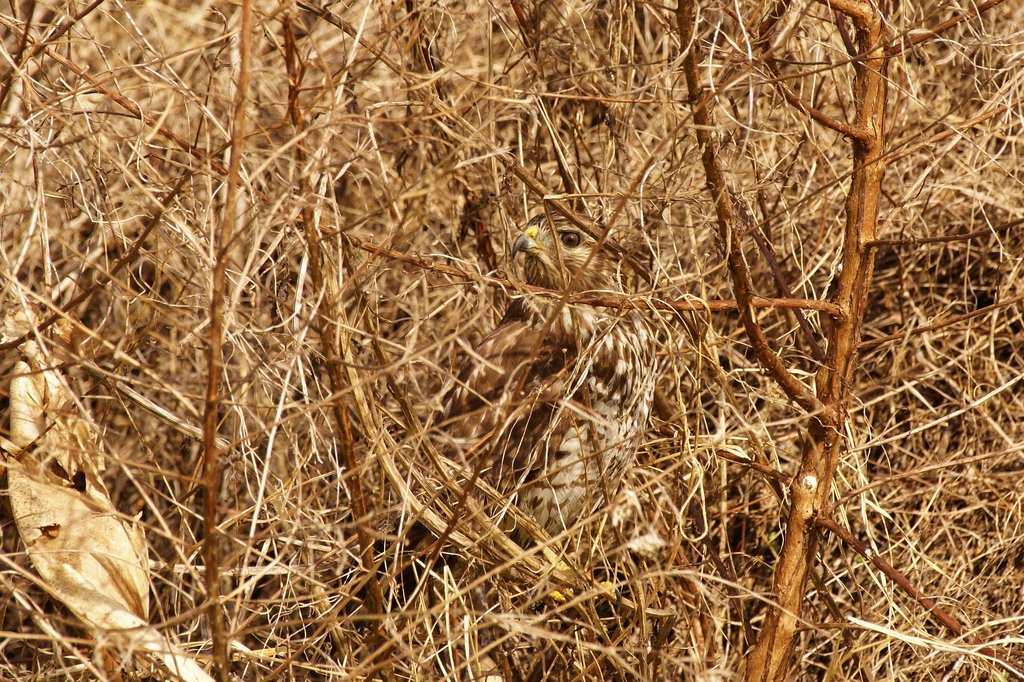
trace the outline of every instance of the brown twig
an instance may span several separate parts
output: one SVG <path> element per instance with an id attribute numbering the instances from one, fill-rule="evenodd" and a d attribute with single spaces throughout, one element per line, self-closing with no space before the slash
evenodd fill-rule
<path id="1" fill-rule="evenodd" d="M 1009 111 L 1009 107 L 1005 104 L 993 107 L 964 122 L 955 125 L 950 124 L 943 130 L 922 141 L 907 145 L 901 148 L 891 150 L 886 156 L 885 161 L 889 166 L 905 158 L 921 151 L 933 149 L 937 143 L 955 135 L 963 135 L 980 124 Z"/>
<path id="2" fill-rule="evenodd" d="M 946 318 L 931 324 L 873 339 L 861 342 L 857 348 L 861 351 L 871 350 L 885 344 L 905 338 L 915 336 L 948 327 L 973 318 L 985 315 L 996 310 L 1024 302 L 1024 293 L 967 313 Z"/>
<path id="3" fill-rule="evenodd" d="M 102 4 L 105 0 L 92 0 L 94 1 L 78 12 L 69 20 L 58 27 L 44 40 L 34 43 L 30 49 L 25 50 L 30 38 L 29 23 L 31 19 L 31 12 L 27 13 L 25 26 L 20 32 L 18 52 L 13 58 L 14 63 L 0 78 L 0 111 L 4 106 L 16 73 L 29 61 L 49 45 L 55 42 Z"/>
<path id="4" fill-rule="evenodd" d="M 751 229 L 751 234 L 761 253 L 767 262 L 782 296 L 788 299 L 793 298 L 792 291 L 780 268 L 774 248 L 760 229 Z M 825 354 L 817 340 L 811 327 L 806 318 L 799 309 L 795 309 L 794 313 L 802 335 L 817 363 L 821 364 L 825 362 Z"/>
<path id="5" fill-rule="evenodd" d="M 768 59 L 765 63 L 776 78 L 772 81 L 790 104 L 809 118 L 851 140 L 858 140 L 865 141 L 869 135 L 867 131 L 834 118 L 805 102 L 788 86 L 781 74 L 776 60 Z"/>
<path id="6" fill-rule="evenodd" d="M 946 235 L 927 237 L 919 237 L 899 239 L 877 239 L 870 242 L 869 246 L 881 247 L 920 246 L 941 243 L 953 243 L 963 241 L 968 241 L 973 239 L 1000 233 L 1024 225 L 1024 219 L 1018 219 L 995 226 L 957 235 Z"/>
<path id="7" fill-rule="evenodd" d="M 212 638 L 212 658 L 217 679 L 221 682 L 230 680 L 229 637 L 220 588 L 220 540 L 218 500 L 222 477 L 222 467 L 217 439 L 221 417 L 219 389 L 223 364 L 224 310 L 226 291 L 226 268 L 229 261 L 236 215 L 236 201 L 245 133 L 251 51 L 252 9 L 250 0 L 243 0 L 239 42 L 239 68 L 233 107 L 230 153 L 222 223 L 214 236 L 214 252 L 215 260 L 211 286 L 210 303 L 209 341 L 207 359 L 208 368 L 203 423 L 203 513 L 204 535 L 203 549 L 207 595 L 206 607 Z"/>
<path id="8" fill-rule="evenodd" d="M 1011 447 L 993 452 L 989 452 L 969 457 L 957 456 L 953 459 L 915 468 L 883 477 L 874 479 L 869 483 L 847 491 L 823 512 L 831 515 L 835 511 L 854 498 L 868 491 L 892 486 L 895 482 L 907 479 L 920 478 L 928 472 L 956 469 L 964 470 L 970 465 L 1024 452 L 1024 443 L 1017 443 Z"/>
<path id="9" fill-rule="evenodd" d="M 565 293 L 513 281 L 505 278 L 477 274 L 451 265 L 433 262 L 429 259 L 391 249 L 346 235 L 347 239 L 356 247 L 371 254 L 407 264 L 426 270 L 497 288 L 556 298 L 564 297 Z M 646 295 L 636 295 L 581 293 L 568 296 L 566 302 L 598 307 L 659 310 L 667 312 L 691 312 L 736 310 L 740 305 L 734 300 L 722 299 L 716 300 L 690 299 L 686 300 L 656 299 Z M 813 299 L 789 298 L 774 298 L 751 296 L 748 302 L 749 306 L 756 309 L 802 309 L 819 311 L 834 317 L 839 315 L 838 306 L 830 302 Z"/>
<path id="10" fill-rule="evenodd" d="M 769 345 L 754 315 L 752 286 L 749 271 L 742 252 L 741 238 L 744 225 L 740 221 L 722 170 L 717 159 L 715 147 L 711 134 L 713 127 L 706 94 L 700 80 L 698 52 L 693 30 L 696 19 L 694 0 L 681 0 L 676 16 L 682 49 L 686 50 L 683 65 L 695 126 L 695 131 L 701 150 L 707 186 L 715 203 L 719 234 L 727 253 L 728 267 L 737 301 L 740 318 L 758 360 L 784 390 L 789 398 L 809 412 L 816 412 L 822 407 L 817 399 L 796 377 L 792 375 Z"/>
<path id="11" fill-rule="evenodd" d="M 913 47 L 936 37 L 966 20 L 972 16 L 977 16 L 1002 3 L 1006 0 L 988 0 L 972 7 L 969 11 L 965 11 L 959 16 L 948 19 L 933 26 L 910 35 L 903 36 L 897 43 L 886 48 L 886 57 L 895 57 Z"/>
<path id="12" fill-rule="evenodd" d="M 977 647 L 978 653 L 998 661 L 1019 679 L 1024 677 L 1024 673 L 1016 668 L 1007 660 L 990 647 L 984 646 L 981 639 L 968 633 L 966 629 L 932 599 L 918 589 L 899 571 L 864 543 L 858 539 L 847 529 L 838 524 L 834 519 L 819 514 L 812 519 L 814 526 L 828 531 L 839 538 L 894 582 L 899 588 L 916 601 L 938 622 L 956 636 L 964 638 L 972 645 Z"/>

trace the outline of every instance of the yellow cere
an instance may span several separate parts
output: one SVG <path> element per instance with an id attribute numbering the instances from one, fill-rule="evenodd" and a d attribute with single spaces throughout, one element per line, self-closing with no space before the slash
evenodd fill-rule
<path id="1" fill-rule="evenodd" d="M 527 227 L 524 233 L 526 236 L 532 240 L 536 239 L 538 232 L 537 226 L 530 225 L 532 226 Z"/>

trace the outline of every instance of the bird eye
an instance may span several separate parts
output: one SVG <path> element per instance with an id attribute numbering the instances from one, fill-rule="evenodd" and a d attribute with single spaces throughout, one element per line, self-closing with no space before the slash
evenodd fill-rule
<path id="1" fill-rule="evenodd" d="M 572 231 L 562 231 L 560 234 L 560 240 L 563 245 L 568 248 L 576 248 L 581 242 L 581 236 L 578 232 Z"/>

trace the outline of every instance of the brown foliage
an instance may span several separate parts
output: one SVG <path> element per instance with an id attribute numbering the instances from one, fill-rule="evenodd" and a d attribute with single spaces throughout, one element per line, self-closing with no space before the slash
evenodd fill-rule
<path id="1" fill-rule="evenodd" d="M 849 679 L 987 679 L 1021 660 L 1021 442 L 1022 236 L 1020 5 L 992 1 L 964 13 L 945 3 L 880 3 L 877 16 L 859 2 L 654 4 L 364 2 L 318 9 L 306 3 L 253 6 L 250 59 L 240 58 L 241 6 L 141 1 L 123 4 L 14 3 L 0 14 L 4 59 L 0 71 L 0 250 L 4 308 L 36 306 L 76 327 L 75 342 L 58 349 L 78 409 L 98 426 L 110 466 L 104 477 L 113 505 L 128 518 L 140 512 L 152 561 L 152 623 L 207 666 L 248 679 L 457 678 L 494 668 L 507 679 L 786 677 Z M 587 301 L 645 308 L 660 331 L 661 409 L 625 487 L 608 506 L 559 538 L 524 550 L 494 528 L 493 492 L 437 447 L 439 397 L 462 353 L 492 327 L 519 280 L 505 254 L 518 226 L 546 202 L 627 250 L 644 271 L 631 296 Z M 39 588 L 11 522 L 4 516 L 0 586 L 14 598 L 0 608 L 0 677 L 111 677 L 74 619 Z M 0 357 L 9 376 L 25 339 L 12 339 Z"/>

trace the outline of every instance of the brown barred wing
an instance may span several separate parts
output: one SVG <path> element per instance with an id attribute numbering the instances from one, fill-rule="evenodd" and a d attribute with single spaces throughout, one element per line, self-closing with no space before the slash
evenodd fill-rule
<path id="1" fill-rule="evenodd" d="M 456 385 L 448 396 L 445 425 L 457 452 L 501 492 L 511 493 L 536 478 L 543 463 L 538 456 L 558 425 L 553 423 L 566 390 L 567 370 L 575 365 L 576 351 L 568 344 L 558 344 L 530 319 L 507 316 L 465 360 Z"/>

